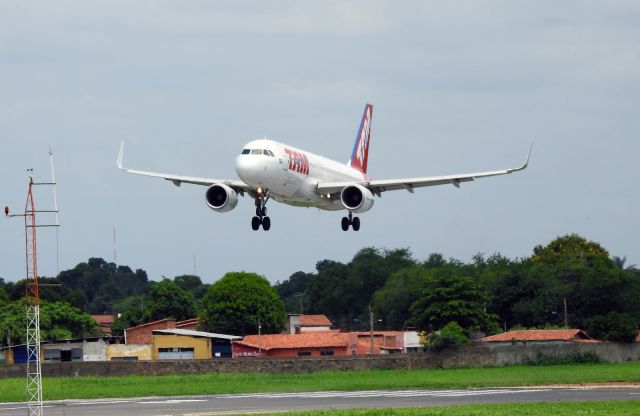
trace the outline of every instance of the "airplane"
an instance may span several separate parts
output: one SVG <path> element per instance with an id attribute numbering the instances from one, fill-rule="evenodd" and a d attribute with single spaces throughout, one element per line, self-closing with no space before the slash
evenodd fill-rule
<path id="1" fill-rule="evenodd" d="M 213 179 L 152 172 L 125 168 L 123 164 L 124 142 L 121 143 L 116 166 L 127 173 L 160 178 L 170 181 L 177 186 L 186 183 L 206 186 L 205 199 L 207 206 L 213 210 L 222 213 L 230 211 L 237 206 L 239 195 L 254 198 L 256 210 L 251 222 L 251 229 L 269 231 L 272 222 L 267 214 L 266 204 L 270 199 L 293 206 L 317 208 L 330 211 L 347 210 L 347 216 L 341 218 L 341 227 L 343 231 L 353 230 L 358 231 L 361 225 L 359 217 L 352 215 L 367 212 L 374 206 L 374 196 L 380 197 L 383 192 L 395 190 L 405 190 L 413 194 L 415 188 L 449 184 L 459 188 L 461 183 L 473 181 L 479 178 L 509 174 L 527 169 L 529 163 L 531 148 L 523 165 L 515 168 L 474 173 L 429 177 L 374 180 L 367 175 L 373 105 L 366 104 L 349 162 L 345 164 L 266 138 L 251 141 L 245 145 L 235 162 L 235 170 L 240 180 Z"/>

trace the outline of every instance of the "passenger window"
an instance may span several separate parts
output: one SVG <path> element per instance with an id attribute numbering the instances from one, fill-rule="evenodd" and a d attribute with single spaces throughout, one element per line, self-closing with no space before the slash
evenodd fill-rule
<path id="1" fill-rule="evenodd" d="M 251 152 L 251 154 L 262 154 L 262 150 L 260 149 L 252 149 Z"/>
<path id="2" fill-rule="evenodd" d="M 249 154 L 251 150 L 249 149 L 243 149 L 241 154 Z"/>

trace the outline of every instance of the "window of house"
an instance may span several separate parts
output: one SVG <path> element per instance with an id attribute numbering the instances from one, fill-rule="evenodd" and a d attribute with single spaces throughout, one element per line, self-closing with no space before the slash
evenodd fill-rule
<path id="1" fill-rule="evenodd" d="M 299 351 L 298 354 L 299 357 L 307 356 L 311 356 L 311 352 L 309 351 Z"/>
<path id="2" fill-rule="evenodd" d="M 334 355 L 334 351 L 332 350 L 324 350 L 326 351 L 321 351 L 320 354 L 322 356 L 332 356 Z"/>

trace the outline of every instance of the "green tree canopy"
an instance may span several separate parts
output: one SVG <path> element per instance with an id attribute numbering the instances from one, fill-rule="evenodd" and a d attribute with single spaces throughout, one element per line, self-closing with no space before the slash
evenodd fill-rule
<path id="1" fill-rule="evenodd" d="M 93 320 L 89 314 L 85 313 L 65 302 L 52 302 L 42 301 L 40 305 L 40 316 L 41 336 L 42 340 L 55 340 L 77 338 L 100 335 L 101 331 L 95 320 Z M 22 344 L 26 342 L 26 316 L 24 299 L 6 304 L 0 308 L 0 330 L 5 342 L 8 334 L 12 344 Z"/>
<path id="2" fill-rule="evenodd" d="M 224 275 L 222 279 L 211 285 L 203 299 L 204 312 L 201 316 L 200 323 L 201 328 L 212 332 L 237 335 L 258 334 L 258 322 L 260 322 L 262 333 L 277 333 L 282 330 L 285 317 L 284 304 L 266 278 L 255 273 L 239 272 L 232 272 Z"/>
<path id="3" fill-rule="evenodd" d="M 161 281 L 153 284 L 149 292 L 148 310 L 148 314 L 145 318 L 149 321 L 153 321 L 166 318 L 172 318 L 178 320 L 183 320 L 193 318 L 197 315 L 197 308 L 195 300 L 192 294 L 184 290 L 173 281 L 168 279 L 164 279 Z"/>
<path id="4" fill-rule="evenodd" d="M 209 286 L 208 284 L 204 284 L 199 276 L 193 275 L 179 275 L 174 278 L 174 281 L 179 287 L 187 292 L 191 293 L 197 302 L 203 297 L 207 290 Z"/>
<path id="5" fill-rule="evenodd" d="M 398 329 L 405 328 L 407 323 L 411 317 L 410 306 L 419 298 L 422 291 L 427 286 L 427 271 L 424 267 L 414 266 L 399 270 L 392 274 L 387 280 L 384 286 L 374 294 L 374 298 L 373 305 L 376 315 L 382 317 L 386 328 L 393 329 Z"/>
<path id="6" fill-rule="evenodd" d="M 428 270 L 426 286 L 418 299 L 411 305 L 412 321 L 419 329 L 429 333 L 441 329 L 450 322 L 455 322 L 470 333 L 480 331 L 487 333 L 493 333 L 497 332 L 496 316 L 485 312 L 490 298 L 487 293 L 477 283 L 470 278 L 462 275 L 456 268 L 439 268 Z"/>
<path id="7" fill-rule="evenodd" d="M 82 292 L 87 302 L 82 308 L 92 313 L 112 312 L 114 304 L 128 296 L 144 295 L 148 289 L 148 280 L 146 272 L 139 269 L 134 272 L 127 266 L 118 266 L 114 263 L 109 263 L 100 258 L 90 258 L 87 263 L 80 263 L 72 269 L 63 271 L 58 276 L 59 281 L 66 288 L 73 288 Z"/>
<path id="8" fill-rule="evenodd" d="M 638 329 L 637 320 L 632 316 L 628 314 L 616 312 L 609 312 L 608 314 L 596 316 L 586 319 L 585 328 L 589 335 L 597 339 L 618 342 L 630 343 L 635 341 Z"/>

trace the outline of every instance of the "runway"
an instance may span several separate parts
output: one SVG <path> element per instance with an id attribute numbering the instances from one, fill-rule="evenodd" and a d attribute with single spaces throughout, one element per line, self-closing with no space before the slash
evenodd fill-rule
<path id="1" fill-rule="evenodd" d="M 640 400 L 640 388 L 496 388 L 492 389 L 430 390 L 392 390 L 345 392 L 266 393 L 227 395 L 140 398 L 124 399 L 76 400 L 45 402 L 45 415 L 76 416 L 84 415 L 101 416 L 124 415 L 148 416 L 185 415 L 210 415 L 343 408 L 389 408 L 445 406 L 459 404 L 476 404 L 499 403 L 597 401 L 624 400 Z M 25 403 L 5 403 L 0 405 L 0 416 L 21 416 L 25 414 Z"/>

